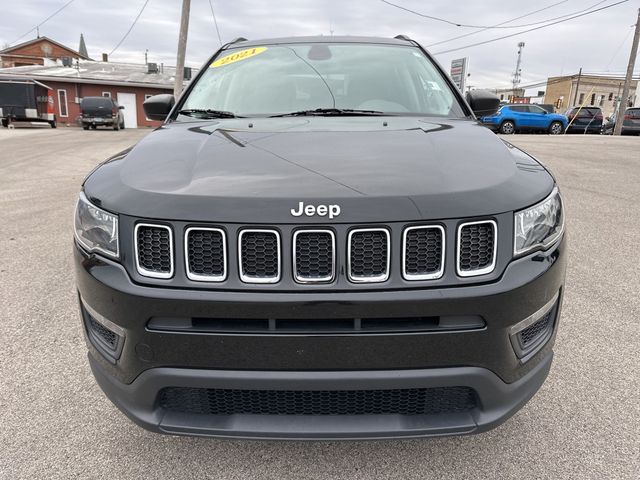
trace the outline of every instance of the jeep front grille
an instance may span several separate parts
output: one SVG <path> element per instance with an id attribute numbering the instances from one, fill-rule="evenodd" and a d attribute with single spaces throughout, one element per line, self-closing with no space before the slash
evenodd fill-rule
<path id="1" fill-rule="evenodd" d="M 427 280 L 440 278 L 443 275 L 444 269 L 445 236 L 443 227 L 438 225 L 431 226 L 413 226 L 405 229 L 403 237 L 403 275 L 406 280 Z"/>
<path id="2" fill-rule="evenodd" d="M 358 289 L 408 286 L 408 282 L 440 285 L 447 284 L 468 283 L 467 277 L 485 276 L 488 281 L 496 278 L 499 218 L 458 223 L 454 220 L 442 220 L 435 224 L 395 223 L 366 226 L 338 224 L 331 225 L 293 224 L 259 227 L 229 223 L 224 225 L 191 225 L 178 222 L 172 225 L 141 221 L 130 226 L 133 231 L 133 252 L 124 251 L 124 259 L 131 259 L 127 268 L 141 280 L 140 276 L 153 278 L 152 285 L 161 280 L 177 288 L 244 288 L 247 284 L 264 285 L 256 288 L 274 289 L 268 285 L 278 284 L 281 289 L 325 289 L 333 286 Z"/>
<path id="3" fill-rule="evenodd" d="M 281 264 L 280 247 L 280 237 L 278 232 L 274 230 L 258 229 L 253 230 L 242 230 L 239 235 L 239 259 L 240 277 L 243 282 L 250 283 L 277 283 L 280 279 Z"/>
<path id="4" fill-rule="evenodd" d="M 348 246 L 348 276 L 350 281 L 357 283 L 364 283 L 383 282 L 387 280 L 389 276 L 390 256 L 390 236 L 388 230 L 382 228 L 355 229 L 349 233 Z"/>
<path id="5" fill-rule="evenodd" d="M 296 281 L 302 283 L 312 283 L 331 282 L 335 277 L 335 236 L 332 230 L 299 230 L 294 233 L 293 240 L 293 268 Z"/>
<path id="6" fill-rule="evenodd" d="M 222 229 L 212 228 L 191 227 L 186 230 L 185 237 L 186 272 L 189 279 L 199 281 L 219 282 L 225 280 L 227 266 L 225 233 Z"/>
<path id="7" fill-rule="evenodd" d="M 457 250 L 457 272 L 459 276 L 465 277 L 481 275 L 491 273 L 494 269 L 496 264 L 497 230 L 497 226 L 495 221 L 480 221 L 478 222 L 470 222 L 461 224 L 458 228 Z"/>
<path id="8" fill-rule="evenodd" d="M 173 277 L 173 246 L 172 231 L 168 226 L 142 223 L 136 225 L 135 230 L 135 249 L 136 267 L 139 274 L 145 276 L 155 278 L 167 279 Z"/>

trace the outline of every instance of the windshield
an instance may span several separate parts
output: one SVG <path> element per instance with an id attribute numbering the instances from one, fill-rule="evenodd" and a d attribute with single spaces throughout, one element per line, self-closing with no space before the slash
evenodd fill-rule
<path id="1" fill-rule="evenodd" d="M 112 102 L 110 98 L 104 97 L 84 97 L 81 102 L 81 107 L 88 108 L 98 107 L 102 107 L 111 108 Z"/>
<path id="2" fill-rule="evenodd" d="M 229 50 L 222 53 L 206 70 L 181 106 L 181 110 L 212 110 L 226 112 L 242 117 L 267 116 L 319 109 L 364 110 L 403 115 L 410 114 L 432 116 L 463 117 L 464 113 L 449 85 L 429 59 L 417 48 L 400 46 L 369 44 L 336 44 L 317 43 L 307 44 L 278 45 Z"/>

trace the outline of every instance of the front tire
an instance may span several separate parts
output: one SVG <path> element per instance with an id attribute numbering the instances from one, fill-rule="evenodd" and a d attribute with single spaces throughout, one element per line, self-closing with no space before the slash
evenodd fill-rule
<path id="1" fill-rule="evenodd" d="M 549 129 L 549 134 L 554 135 L 558 135 L 563 133 L 563 126 L 561 122 L 560 122 L 555 121 L 550 124 Z"/>
<path id="2" fill-rule="evenodd" d="M 514 134 L 516 129 L 515 128 L 515 123 L 512 121 L 508 120 L 506 121 L 505 121 L 501 124 L 499 129 L 500 133 L 507 135 Z"/>
<path id="3" fill-rule="evenodd" d="M 120 128 L 120 127 L 119 123 L 114 123 L 113 128 L 114 131 L 118 131 Z"/>

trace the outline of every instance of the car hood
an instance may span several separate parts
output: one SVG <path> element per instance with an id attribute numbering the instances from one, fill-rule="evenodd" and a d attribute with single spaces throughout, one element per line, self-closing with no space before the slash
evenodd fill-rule
<path id="1" fill-rule="evenodd" d="M 139 217 L 193 221 L 257 223 L 284 223 L 327 222 L 328 218 L 304 215 L 295 218 L 290 212 L 302 202 L 306 205 L 339 205 L 341 213 L 331 222 L 359 222 L 406 221 L 492 215 L 527 207 L 545 197 L 553 189 L 554 179 L 539 163 L 474 121 L 404 117 L 296 117 L 267 119 L 228 119 L 219 121 L 170 123 L 152 132 L 131 149 L 105 162 L 85 180 L 85 192 L 90 199 L 107 210 Z"/>

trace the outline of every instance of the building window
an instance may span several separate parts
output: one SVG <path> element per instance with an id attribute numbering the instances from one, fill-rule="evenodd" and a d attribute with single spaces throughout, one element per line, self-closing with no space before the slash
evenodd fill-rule
<path id="1" fill-rule="evenodd" d="M 504 100 L 504 94 L 502 94 L 501 93 L 500 98 L 501 101 Z"/>
<path id="2" fill-rule="evenodd" d="M 579 97 L 579 99 L 578 104 L 581 105 L 583 104 L 585 95 L 584 93 L 581 93 Z"/>
<path id="3" fill-rule="evenodd" d="M 61 117 L 68 117 L 67 93 L 65 89 L 63 89 L 59 89 L 61 90 L 58 90 L 58 98 L 59 112 Z"/>
<path id="4" fill-rule="evenodd" d="M 107 92 L 109 91 L 105 92 L 102 92 L 102 96 L 105 97 L 111 98 L 111 92 Z"/>
<path id="5" fill-rule="evenodd" d="M 605 95 L 604 97 L 604 95 L 600 95 L 599 98 L 598 104 L 601 108 L 604 104 Z"/>
<path id="6" fill-rule="evenodd" d="M 595 93 L 591 95 L 590 104 L 591 105 L 593 106 L 595 103 L 595 99 L 596 95 Z"/>
<path id="7" fill-rule="evenodd" d="M 613 99 L 613 94 L 614 96 L 613 92 L 610 92 L 608 97 L 608 101 L 612 101 Z"/>

